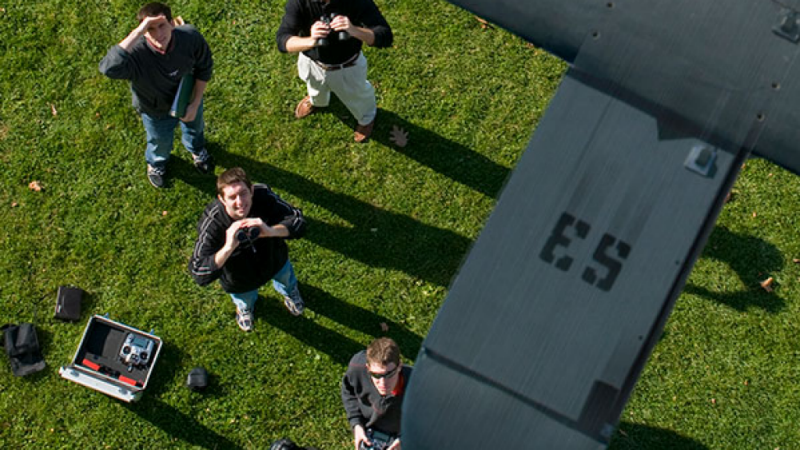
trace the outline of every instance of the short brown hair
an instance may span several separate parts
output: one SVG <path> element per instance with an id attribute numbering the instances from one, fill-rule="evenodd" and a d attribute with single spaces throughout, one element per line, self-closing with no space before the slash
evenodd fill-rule
<path id="1" fill-rule="evenodd" d="M 238 166 L 225 171 L 221 174 L 219 176 L 217 180 L 217 192 L 221 197 L 223 194 L 223 189 L 228 186 L 238 183 L 244 183 L 248 189 L 252 189 L 252 184 L 244 170 Z"/>
<path id="2" fill-rule="evenodd" d="M 164 15 L 168 22 L 172 23 L 172 16 L 170 7 L 162 3 L 156 2 L 152 2 L 145 5 L 139 10 L 137 14 L 137 18 L 140 23 L 147 17 L 156 17 L 160 15 Z"/>
<path id="3" fill-rule="evenodd" d="M 398 367 L 400 363 L 400 350 L 397 344 L 391 338 L 385 337 L 375 339 L 367 348 L 366 355 L 367 364 L 379 364 L 387 367 L 390 363 L 394 363 Z"/>

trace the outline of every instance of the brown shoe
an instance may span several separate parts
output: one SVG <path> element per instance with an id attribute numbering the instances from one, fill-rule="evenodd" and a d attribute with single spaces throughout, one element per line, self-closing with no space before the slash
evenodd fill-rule
<path id="1" fill-rule="evenodd" d="M 370 136 L 373 130 L 375 119 L 367 125 L 357 125 L 354 135 L 354 139 L 356 143 L 364 143 Z"/>
<path id="2" fill-rule="evenodd" d="M 295 110 L 295 116 L 297 119 L 301 119 L 313 113 L 317 108 L 311 103 L 310 96 L 306 96 L 299 102 Z"/>

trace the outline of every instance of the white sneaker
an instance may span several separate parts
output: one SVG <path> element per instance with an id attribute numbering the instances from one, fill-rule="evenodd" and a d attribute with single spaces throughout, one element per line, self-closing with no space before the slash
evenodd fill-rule
<path id="1" fill-rule="evenodd" d="M 304 310 L 304 303 L 302 298 L 300 295 L 299 290 L 296 285 L 288 296 L 284 296 L 284 304 L 291 314 L 295 316 L 299 316 L 303 314 Z"/>
<path id="2" fill-rule="evenodd" d="M 236 320 L 237 324 L 243 331 L 248 332 L 252 330 L 253 326 L 253 319 L 252 312 L 248 311 L 242 311 L 237 308 L 236 315 Z"/>

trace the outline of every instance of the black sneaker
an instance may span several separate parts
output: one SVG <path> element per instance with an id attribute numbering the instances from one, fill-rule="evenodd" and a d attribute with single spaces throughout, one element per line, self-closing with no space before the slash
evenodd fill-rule
<path id="1" fill-rule="evenodd" d="M 149 181 L 151 185 L 157 188 L 164 188 L 164 179 L 166 174 L 165 170 L 160 168 L 154 167 L 148 164 L 147 167 L 147 176 Z"/>
<path id="2" fill-rule="evenodd" d="M 214 167 L 214 163 L 213 159 L 209 153 L 204 149 L 198 154 L 193 156 L 193 164 L 197 171 L 201 174 L 205 175 L 213 172 Z"/>

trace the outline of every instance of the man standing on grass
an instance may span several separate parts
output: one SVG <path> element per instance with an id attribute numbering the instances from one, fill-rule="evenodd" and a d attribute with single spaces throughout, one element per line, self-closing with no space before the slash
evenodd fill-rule
<path id="1" fill-rule="evenodd" d="M 374 445 L 377 440 L 390 443 L 388 450 L 401 450 L 400 437 L 403 395 L 410 378 L 412 369 L 401 364 L 399 347 L 392 339 L 384 337 L 374 340 L 367 349 L 353 356 L 341 384 L 341 396 L 348 419 L 354 434 L 354 446 L 356 450 Z"/>
<path id="2" fill-rule="evenodd" d="M 164 187 L 167 162 L 171 154 L 175 127 L 180 123 L 182 131 L 182 143 L 192 155 L 194 167 L 203 175 L 213 171 L 213 164 L 210 156 L 205 148 L 203 112 L 203 94 L 212 75 L 213 61 L 209 46 L 201 34 L 192 25 L 183 25 L 181 20 L 174 21 L 169 7 L 161 3 L 148 3 L 139 10 L 137 17 L 140 23 L 126 38 L 109 49 L 99 66 L 101 72 L 110 78 L 130 80 L 133 106 L 141 116 L 147 137 L 147 144 L 145 153 L 148 180 L 156 188 Z M 182 79 L 187 73 L 194 76 L 193 92 L 185 113 L 180 119 L 170 116 L 170 109 Z"/>
<path id="3" fill-rule="evenodd" d="M 222 173 L 217 180 L 217 198 L 206 207 L 198 225 L 198 236 L 189 264 L 190 273 L 199 285 L 204 286 L 219 278 L 223 288 L 231 297 L 236 307 L 236 322 L 243 331 L 251 331 L 253 324 L 253 309 L 261 286 L 272 280 L 274 289 L 283 296 L 285 306 L 296 317 L 304 312 L 304 304 L 299 292 L 293 267 L 288 257 L 288 249 L 284 239 L 300 238 L 306 229 L 306 222 L 301 211 L 284 201 L 267 186 L 262 184 L 252 184 L 242 168 L 232 168 Z"/>
<path id="4" fill-rule="evenodd" d="M 361 51 L 362 43 L 379 48 L 391 46 L 393 37 L 390 27 L 372 0 L 288 0 L 285 9 L 285 14 L 276 35 L 278 47 L 281 52 L 299 53 L 297 66 L 300 78 L 307 84 L 308 95 L 302 99 L 295 109 L 295 117 L 301 119 L 313 113 L 316 109 L 328 106 L 332 90 L 358 121 L 354 137 L 357 143 L 365 142 L 372 132 L 377 110 L 374 88 L 366 78 L 367 62 Z"/>

